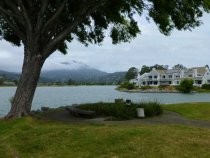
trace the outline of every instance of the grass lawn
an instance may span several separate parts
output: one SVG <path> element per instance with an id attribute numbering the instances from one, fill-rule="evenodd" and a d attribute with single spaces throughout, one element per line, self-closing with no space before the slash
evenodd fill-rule
<path id="1" fill-rule="evenodd" d="M 29 117 L 8 121 L 0 121 L 0 157 L 5 158 L 12 158 L 16 157 L 23 158 L 28 158 L 32 157 L 39 158 L 44 158 L 48 157 L 57 158 L 102 158 L 133 158 L 137 157 L 146 158 L 167 158 L 171 157 L 175 158 L 190 157 L 199 157 L 201 158 L 210 157 L 210 129 L 189 127 L 176 125 L 141 125 L 135 126 L 115 125 L 75 124 L 66 124 L 55 122 L 39 120 Z"/>
<path id="2" fill-rule="evenodd" d="M 176 112 L 187 118 L 194 119 L 202 120 L 206 120 L 210 121 L 210 103 L 179 103 L 181 104 L 176 104 L 162 105 L 163 109 Z"/>
<path id="3" fill-rule="evenodd" d="M 55 158 L 122 158 L 133 158 L 137 157 L 146 158 L 167 158 L 171 157 L 176 158 L 188 157 L 205 158 L 210 157 L 210 128 L 200 128 L 177 125 L 146 125 L 142 124 L 138 125 L 116 125 L 94 124 L 67 124 L 56 122 L 43 120 L 29 117 L 19 119 L 6 121 L 0 120 L 0 158 L 12 158 L 16 157 L 21 158 L 44 158 L 48 157 Z M 177 112 L 186 117 L 194 119 L 206 120 L 210 120 L 210 103 L 182 103 L 184 104 L 163 105 L 164 109 Z"/>

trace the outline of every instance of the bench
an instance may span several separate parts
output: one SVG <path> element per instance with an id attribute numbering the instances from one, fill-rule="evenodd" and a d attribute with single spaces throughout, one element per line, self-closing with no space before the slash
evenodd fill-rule
<path id="1" fill-rule="evenodd" d="M 94 111 L 90 111 L 84 110 L 74 107 L 66 107 L 65 109 L 70 112 L 70 114 L 74 115 L 75 116 L 87 117 L 91 117 L 92 118 L 95 114 L 95 112 Z"/>

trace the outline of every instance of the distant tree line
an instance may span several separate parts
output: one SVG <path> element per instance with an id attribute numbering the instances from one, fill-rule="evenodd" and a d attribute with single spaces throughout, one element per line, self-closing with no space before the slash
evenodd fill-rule
<path id="1" fill-rule="evenodd" d="M 3 85 L 5 81 L 6 80 L 2 77 L 0 77 L 0 85 Z"/>

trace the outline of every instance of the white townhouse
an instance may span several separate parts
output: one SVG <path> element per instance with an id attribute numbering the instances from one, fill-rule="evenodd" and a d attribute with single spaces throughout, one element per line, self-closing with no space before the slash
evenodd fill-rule
<path id="1" fill-rule="evenodd" d="M 143 86 L 150 86 L 169 85 L 179 85 L 182 79 L 192 79 L 194 82 L 194 86 L 198 86 L 200 87 L 204 84 L 210 84 L 210 71 L 208 67 L 193 67 L 195 68 L 183 69 L 178 70 L 176 69 L 160 70 L 153 68 L 149 73 L 145 73 L 142 75 L 138 75 L 138 77 L 132 81 L 136 80 L 136 85 L 140 87 Z"/>

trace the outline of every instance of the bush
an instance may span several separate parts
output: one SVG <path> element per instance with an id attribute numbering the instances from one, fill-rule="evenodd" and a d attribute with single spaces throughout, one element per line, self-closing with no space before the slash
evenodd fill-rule
<path id="1" fill-rule="evenodd" d="M 159 84 L 158 89 L 163 90 L 161 89 L 165 89 L 169 86 L 165 85 L 160 85 Z"/>
<path id="2" fill-rule="evenodd" d="M 0 85 L 3 85 L 5 80 L 2 78 L 0 78 Z"/>
<path id="3" fill-rule="evenodd" d="M 163 111 L 159 103 L 155 102 L 149 102 L 147 103 L 140 103 L 136 104 L 132 103 L 131 105 L 128 105 L 125 103 L 118 104 L 114 103 L 102 103 L 86 104 L 80 105 L 79 108 L 81 109 L 95 111 L 97 116 L 111 116 L 118 120 L 123 120 L 135 118 L 137 117 L 137 113 L 136 109 L 139 108 L 144 108 L 145 114 L 146 117 L 150 117 L 155 116 L 162 114 Z"/>
<path id="4" fill-rule="evenodd" d="M 185 79 L 181 81 L 179 88 L 180 91 L 184 93 L 190 93 L 193 89 L 193 80 Z"/>
<path id="5" fill-rule="evenodd" d="M 210 84 L 203 84 L 202 87 L 202 89 L 209 90 L 210 90 Z"/>
<path id="6" fill-rule="evenodd" d="M 144 90 L 153 89 L 155 87 L 149 86 L 142 86 L 141 89 Z"/>
<path id="7" fill-rule="evenodd" d="M 120 86 L 120 88 L 125 88 L 129 90 L 131 90 L 135 88 L 134 84 L 132 83 L 130 83 L 126 81 L 127 82 L 123 82 Z"/>

